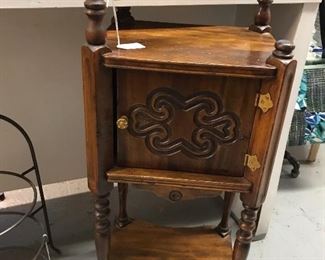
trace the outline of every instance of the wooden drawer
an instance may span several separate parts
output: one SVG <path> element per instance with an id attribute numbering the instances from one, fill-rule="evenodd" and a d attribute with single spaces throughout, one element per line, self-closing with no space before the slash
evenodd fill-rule
<path id="1" fill-rule="evenodd" d="M 260 80 L 258 79 L 195 75 L 147 71 L 117 69 L 116 73 L 117 91 L 117 118 L 127 119 L 129 126 L 125 129 L 117 129 L 117 166 L 124 167 L 144 168 L 192 172 L 234 176 L 243 176 L 244 161 L 248 148 L 256 108 L 255 99 L 260 87 Z"/>

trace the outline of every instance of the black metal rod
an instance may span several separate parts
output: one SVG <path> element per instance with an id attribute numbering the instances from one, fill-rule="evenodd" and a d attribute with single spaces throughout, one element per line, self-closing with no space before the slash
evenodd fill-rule
<path id="1" fill-rule="evenodd" d="M 0 192 L 0 202 L 5 200 L 5 196 L 4 192 Z"/>
<path id="2" fill-rule="evenodd" d="M 57 252 L 59 253 L 61 251 L 56 248 L 55 248 L 51 231 L 49 220 L 45 199 L 41 178 L 35 151 L 34 147 L 30 138 L 26 131 L 16 122 L 10 118 L 6 116 L 0 114 L 0 119 L 4 120 L 12 125 L 22 134 L 26 141 L 28 145 L 31 155 L 33 163 L 37 182 L 43 210 L 45 224 L 48 237 L 48 242 L 51 248 Z"/>
<path id="3" fill-rule="evenodd" d="M 32 167 L 25 171 L 20 174 L 24 176 L 35 169 L 34 165 L 33 167 Z"/>
<path id="4" fill-rule="evenodd" d="M 47 234 L 44 234 L 45 232 L 44 228 L 40 221 L 35 218 L 34 216 L 28 215 L 26 217 L 30 219 L 39 226 L 43 234 L 42 239 L 42 240 L 39 247 L 38 248 L 36 253 L 32 259 L 33 260 L 39 259 L 40 254 L 41 256 L 42 251 L 44 248 L 47 249 L 48 239 L 48 238 Z M 5 212 L 1 212 L 2 215 L 14 215 L 23 216 L 27 215 L 25 213 L 14 211 L 9 211 Z M 50 260 L 50 256 L 48 251 L 46 250 L 47 252 L 47 256 L 48 260 Z M 20 247 L 19 247 L 17 248 L 22 248 Z"/>
<path id="5" fill-rule="evenodd" d="M 299 176 L 300 172 L 300 163 L 287 151 L 285 151 L 285 153 L 284 158 L 288 160 L 291 165 L 293 166 L 293 168 L 290 175 L 292 176 L 290 177 L 297 178 Z"/>
<path id="6" fill-rule="evenodd" d="M 27 183 L 29 184 L 33 191 L 33 199 L 31 203 L 31 207 L 24 213 L 22 213 L 22 217 L 12 225 L 7 228 L 3 229 L 5 230 L 0 230 L 0 236 L 4 235 L 5 234 L 11 230 L 18 226 L 30 215 L 34 208 L 36 204 L 37 198 L 37 191 L 35 186 L 32 181 L 31 181 L 27 178 L 17 173 L 6 171 L 0 171 L 0 175 L 7 175 L 16 177 L 23 180 Z M 1 212 L 0 215 L 6 214 L 7 213 Z"/>
<path id="7" fill-rule="evenodd" d="M 42 205 L 40 206 L 29 215 L 33 216 L 40 211 L 43 207 Z"/>

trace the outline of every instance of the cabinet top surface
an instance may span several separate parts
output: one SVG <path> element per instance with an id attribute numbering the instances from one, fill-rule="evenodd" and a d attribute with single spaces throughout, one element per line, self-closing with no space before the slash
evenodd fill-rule
<path id="1" fill-rule="evenodd" d="M 147 47 L 144 49 L 128 50 L 116 49 L 117 42 L 115 31 L 108 31 L 107 35 L 109 47 L 112 51 L 104 55 L 105 59 L 105 65 L 109 67 L 168 71 L 203 74 L 227 75 L 236 76 L 265 78 L 266 77 L 274 77 L 276 72 L 276 68 L 266 64 L 266 60 L 271 54 L 274 48 L 274 39 L 272 35 L 268 34 L 260 34 L 241 27 L 205 26 L 186 26 L 174 28 L 134 29 L 124 30 L 120 31 L 121 42 L 126 43 L 139 42 Z"/>

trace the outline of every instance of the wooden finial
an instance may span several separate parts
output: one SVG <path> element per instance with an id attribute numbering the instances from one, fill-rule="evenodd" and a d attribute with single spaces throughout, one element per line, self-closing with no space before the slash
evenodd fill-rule
<path id="1" fill-rule="evenodd" d="M 285 59 L 289 59 L 293 58 L 293 50 L 295 49 L 295 45 L 290 42 L 291 41 L 285 40 L 278 40 L 275 44 L 275 50 L 273 51 L 273 55 L 278 58 Z"/>
<path id="2" fill-rule="evenodd" d="M 273 1 L 274 0 L 257 0 L 259 4 L 259 9 L 255 17 L 255 21 L 254 24 L 249 27 L 250 30 L 255 31 L 260 33 L 271 32 L 271 28 L 272 29 L 270 25 L 271 19 L 271 12 L 270 7 Z"/>
<path id="3" fill-rule="evenodd" d="M 105 45 L 106 31 L 102 24 L 103 18 L 106 12 L 106 2 L 103 0 L 86 0 L 84 4 L 86 8 L 85 12 L 88 17 L 88 22 L 86 30 L 86 39 L 89 45 Z"/>
<path id="4" fill-rule="evenodd" d="M 117 17 L 120 30 L 121 29 L 127 29 L 134 28 L 135 24 L 135 20 L 131 13 L 131 7 L 118 7 L 117 10 Z M 110 28 L 115 28 L 115 23 L 114 18 L 113 16 L 111 20 L 111 24 Z"/>

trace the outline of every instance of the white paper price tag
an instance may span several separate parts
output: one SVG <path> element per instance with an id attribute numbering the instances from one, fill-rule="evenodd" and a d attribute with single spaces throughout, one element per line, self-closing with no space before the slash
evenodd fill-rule
<path id="1" fill-rule="evenodd" d="M 137 43 L 131 43 L 119 44 L 118 43 L 117 48 L 122 49 L 128 50 L 137 49 L 141 49 L 146 48 L 145 46 L 140 43 L 136 42 Z"/>

